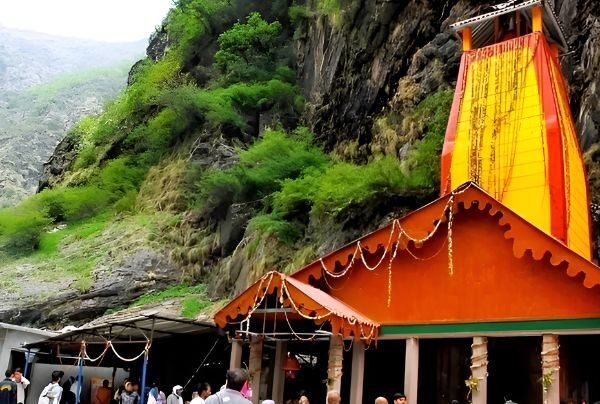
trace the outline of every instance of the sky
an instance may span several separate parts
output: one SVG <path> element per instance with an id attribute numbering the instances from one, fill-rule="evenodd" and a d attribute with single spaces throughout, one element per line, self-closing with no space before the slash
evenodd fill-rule
<path id="1" fill-rule="evenodd" d="M 41 32 L 61 36 L 89 39 L 110 42 L 121 42 L 134 41 L 147 38 L 161 22 L 172 4 L 172 0 L 0 0 L 0 26 L 15 28 L 22 30 Z"/>

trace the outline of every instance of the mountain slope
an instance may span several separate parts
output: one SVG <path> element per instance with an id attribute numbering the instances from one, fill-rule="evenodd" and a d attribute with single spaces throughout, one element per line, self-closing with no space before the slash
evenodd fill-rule
<path id="1" fill-rule="evenodd" d="M 75 122 L 86 115 L 99 113 L 106 102 L 116 96 L 125 85 L 130 65 L 142 55 L 143 42 L 113 44 L 46 36 L 46 35 L 0 28 L 0 207 L 11 205 L 34 192 L 42 169 L 42 165 L 50 156 L 53 149 Z"/>
<path id="2" fill-rule="evenodd" d="M 206 299 L 218 301 L 240 290 L 269 269 L 289 271 L 436 197 L 439 178 L 439 159 L 461 48 L 448 28 L 452 22 L 473 15 L 484 2 L 475 0 L 390 2 L 386 1 L 314 0 L 302 4 L 294 2 L 179 0 L 149 44 L 149 57 L 133 67 L 127 90 L 98 117 L 83 119 L 59 145 L 44 173 L 50 187 L 12 209 L 0 210 L 0 243 L 4 257 L 0 269 L 7 279 L 27 279 L 26 285 L 6 281 L 10 296 L 0 300 L 0 320 L 29 324 L 59 325 L 79 323 L 110 310 L 176 295 L 189 317 L 211 308 Z M 561 59 L 574 89 L 593 86 L 597 77 L 586 72 L 597 67 L 596 15 L 591 0 L 565 0 L 557 3 L 574 51 Z M 600 108 L 591 92 L 572 92 L 574 113 L 587 141 L 592 185 L 598 183 L 598 137 L 594 121 Z M 588 10 L 586 18 L 566 13 L 575 6 Z M 190 310 L 186 293 L 200 303 Z M 46 294 L 41 295 L 34 285 L 45 285 Z M 600 192 L 593 187 L 593 200 L 598 200 Z"/>

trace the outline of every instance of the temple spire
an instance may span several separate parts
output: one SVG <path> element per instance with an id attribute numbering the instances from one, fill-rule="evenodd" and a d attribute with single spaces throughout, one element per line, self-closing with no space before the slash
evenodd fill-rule
<path id="1" fill-rule="evenodd" d="M 550 5 L 542 0 L 517 0 L 495 6 L 488 12 L 480 16 L 456 23 L 453 27 L 463 42 L 463 55 L 442 155 L 441 191 L 444 195 L 466 182 L 473 182 L 535 226 L 553 236 L 587 259 L 591 258 L 591 240 L 587 181 L 582 157 L 569 105 L 568 93 L 558 58 L 559 53 L 568 49 L 559 23 Z"/>

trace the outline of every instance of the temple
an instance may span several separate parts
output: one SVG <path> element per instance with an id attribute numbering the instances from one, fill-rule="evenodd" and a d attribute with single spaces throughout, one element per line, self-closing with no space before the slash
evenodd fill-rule
<path id="1" fill-rule="evenodd" d="M 569 106 L 568 91 L 557 58 L 568 48 L 559 23 L 549 3 L 541 0 L 514 1 L 495 6 L 481 15 L 452 25 L 463 44 L 463 55 L 441 158 L 441 198 L 327 255 L 289 275 L 276 272 L 267 273 L 218 312 L 214 321 L 231 337 L 231 367 L 248 363 L 255 403 L 267 398 L 282 403 L 303 388 L 312 400 L 322 402 L 328 389 L 340 390 L 344 401 L 351 404 L 372 403 L 377 396 L 391 397 L 395 392 L 405 392 L 410 404 L 447 404 L 454 400 L 476 404 L 513 402 L 551 404 L 600 401 L 600 348 L 600 269 L 592 262 L 589 202 L 585 170 Z"/>

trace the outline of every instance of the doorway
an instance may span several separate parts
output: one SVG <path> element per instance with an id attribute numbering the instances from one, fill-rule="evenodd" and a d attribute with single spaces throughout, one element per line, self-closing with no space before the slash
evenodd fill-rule
<path id="1" fill-rule="evenodd" d="M 419 346 L 418 404 L 450 404 L 453 399 L 462 404 L 468 402 L 468 389 L 465 383 L 470 374 L 471 339 L 420 339 Z"/>
<path id="2" fill-rule="evenodd" d="M 595 403 L 600 401 L 600 374 L 598 371 L 598 365 L 600 362 L 600 335 L 574 335 L 572 336 L 560 336 L 560 397 L 562 402 L 567 403 L 580 403 L 585 400 L 588 403 Z"/>
<path id="3" fill-rule="evenodd" d="M 541 337 L 505 337 L 501 338 L 488 338 L 488 390 L 487 403 L 492 404 L 503 404 L 508 400 L 521 404 L 540 404 L 543 400 L 542 388 L 541 349 L 542 341 Z"/>
<path id="4" fill-rule="evenodd" d="M 363 403 L 373 403 L 376 398 L 380 396 L 386 397 L 391 404 L 394 393 L 403 393 L 404 388 L 405 349 L 406 347 L 404 340 L 381 340 L 377 342 L 377 346 L 371 346 L 365 353 L 365 362 L 363 392 Z"/>

